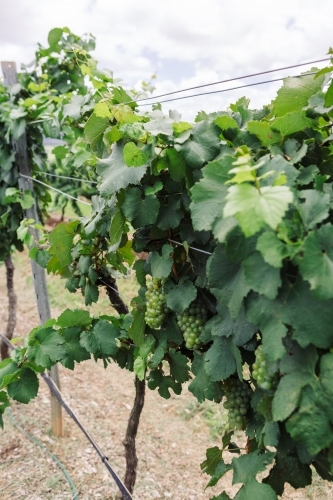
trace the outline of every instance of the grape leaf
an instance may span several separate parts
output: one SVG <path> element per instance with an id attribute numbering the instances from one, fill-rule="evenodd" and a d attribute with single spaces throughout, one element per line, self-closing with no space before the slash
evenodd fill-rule
<path id="1" fill-rule="evenodd" d="M 157 225 L 160 229 L 165 230 L 177 227 L 180 223 L 184 215 L 180 207 L 180 199 L 178 196 L 174 196 L 170 195 L 167 200 L 166 205 L 161 205 L 160 210 L 158 216 Z"/>
<path id="2" fill-rule="evenodd" d="M 97 322 L 94 326 L 93 331 L 102 354 L 106 356 L 114 356 L 117 352 L 118 348 L 116 339 L 120 333 L 118 329 L 112 324 L 107 321 L 102 319 Z"/>
<path id="3" fill-rule="evenodd" d="M 266 263 L 259 252 L 255 252 L 242 262 L 246 282 L 249 288 L 250 288 L 270 299 L 274 299 L 278 293 L 278 289 L 281 285 L 280 270 Z"/>
<path id="4" fill-rule="evenodd" d="M 139 228 L 156 222 L 159 211 L 159 201 L 155 195 L 150 195 L 142 199 L 141 194 L 142 194 L 140 189 L 136 187 L 132 187 L 127 190 L 122 204 L 121 209 L 126 218 L 131 221 L 134 228 Z"/>
<path id="5" fill-rule="evenodd" d="M 136 146 L 134 142 L 130 142 L 125 144 L 123 151 L 124 156 L 124 160 L 127 166 L 132 167 L 138 167 L 146 164 L 148 160 L 149 159 L 147 154 L 141 149 Z"/>
<path id="6" fill-rule="evenodd" d="M 232 459 L 232 463 L 234 472 L 233 479 L 233 484 L 242 483 L 252 482 L 258 473 L 266 470 L 266 467 L 271 464 L 274 458 L 275 454 L 274 452 L 268 452 L 262 453 L 262 451 L 258 449 L 250 453 Z M 253 498 L 257 498 L 255 495 Z"/>
<path id="7" fill-rule="evenodd" d="M 230 262 L 227 258 L 225 251 L 221 245 L 217 245 L 212 255 L 207 262 L 207 276 L 210 287 L 210 291 L 214 294 L 219 301 L 228 306 L 232 319 L 236 319 L 238 316 L 242 307 L 243 299 L 249 292 L 249 288 L 246 283 L 244 273 L 241 267 L 237 264 Z"/>
<path id="8" fill-rule="evenodd" d="M 269 231 L 265 231 L 258 238 L 256 247 L 260 252 L 265 262 L 274 267 L 278 268 L 282 267 L 282 261 L 287 257 L 289 253 L 287 247 L 277 237 L 275 232 Z"/>
<path id="9" fill-rule="evenodd" d="M 286 186 L 278 186 L 262 187 L 260 192 L 252 185 L 246 183 L 238 185 L 235 185 L 228 188 L 227 201 L 223 213 L 225 217 L 235 216 L 239 223 L 244 233 L 247 237 L 257 233 L 267 223 L 272 229 L 276 229 L 277 225 L 281 222 L 282 218 L 293 199 L 293 195 L 290 189 Z"/>
<path id="10" fill-rule="evenodd" d="M 278 90 L 276 99 L 273 102 L 273 113 L 277 116 L 283 116 L 294 111 L 301 111 L 308 103 L 311 96 L 321 90 L 325 79 L 324 75 L 317 78 L 313 75 L 307 75 L 300 77 L 289 77 L 284 80 L 284 84 L 282 88 Z"/>
<path id="11" fill-rule="evenodd" d="M 333 416 L 331 400 L 319 389 L 318 383 L 313 386 L 306 386 L 302 391 L 301 399 L 299 405 L 299 410 L 290 417 L 286 424 L 286 429 L 295 440 L 303 445 L 307 449 L 310 454 L 314 455 L 318 453 L 322 450 L 330 446 L 333 442 L 333 437 L 331 420 Z"/>
<path id="12" fill-rule="evenodd" d="M 76 362 L 84 361 L 90 359 L 90 353 L 83 347 L 79 343 L 80 339 L 81 329 L 78 325 L 73 327 L 67 328 L 64 331 L 64 335 L 65 341 L 64 347 L 66 354 L 60 361 L 62 365 L 69 369 L 73 370 Z"/>
<path id="13" fill-rule="evenodd" d="M 70 264 L 72 261 L 72 257 L 71 252 L 73 241 L 75 234 L 79 221 L 71 221 L 73 222 L 62 223 L 58 224 L 56 228 L 52 230 L 49 236 L 50 247 L 48 251 L 50 255 L 52 255 L 56 258 L 57 264 L 59 270 Z"/>
<path id="14" fill-rule="evenodd" d="M 211 401 L 215 401 L 217 403 L 221 402 L 223 395 L 223 391 L 220 383 L 211 381 L 207 374 L 205 369 L 206 357 L 206 353 L 202 354 L 194 351 L 194 358 L 191 367 L 191 371 L 195 376 L 195 377 L 188 386 L 188 390 L 193 394 L 200 403 L 207 399 Z"/>
<path id="15" fill-rule="evenodd" d="M 222 115 L 224 116 L 220 116 L 215 119 L 214 122 L 217 126 L 223 130 L 225 130 L 231 128 L 239 128 L 238 124 L 235 119 L 230 116 L 226 115 Z"/>
<path id="16" fill-rule="evenodd" d="M 330 204 L 330 195 L 319 192 L 315 190 L 304 190 L 299 193 L 300 198 L 304 198 L 305 202 L 300 204 L 299 207 L 300 212 L 303 222 L 308 229 L 312 228 L 317 224 L 327 218 L 329 214 Z"/>
<path id="17" fill-rule="evenodd" d="M 158 392 L 163 398 L 168 399 L 171 397 L 170 390 L 171 388 L 175 394 L 180 395 L 182 388 L 181 384 L 177 382 L 170 376 L 164 376 L 160 370 L 153 370 L 149 373 L 148 382 L 148 387 L 153 390 L 158 387 Z"/>
<path id="18" fill-rule="evenodd" d="M 171 282 L 165 285 L 165 292 L 167 292 L 166 299 L 166 303 L 169 308 L 174 311 L 179 313 L 184 311 L 197 296 L 197 290 L 191 281 L 187 280 L 188 281 L 180 281 L 178 285 Z"/>
<path id="19" fill-rule="evenodd" d="M 169 276 L 173 262 L 173 258 L 169 255 L 173 252 L 173 248 L 169 245 L 164 245 L 162 249 L 162 255 L 160 256 L 158 252 L 152 252 L 151 257 L 151 266 L 152 276 L 155 278 L 166 278 Z"/>
<path id="20" fill-rule="evenodd" d="M 133 321 L 128 331 L 129 336 L 137 346 L 140 346 L 144 341 L 144 337 L 146 325 L 145 320 L 145 310 L 143 309 L 136 309 L 138 310 L 133 310 L 132 315 L 133 313 Z"/>
<path id="21" fill-rule="evenodd" d="M 270 123 L 266 122 L 254 121 L 249 121 L 247 124 L 247 128 L 249 132 L 255 135 L 259 138 L 261 142 L 264 146 L 268 146 L 275 143 L 280 142 L 282 138 L 280 134 L 271 129 Z"/>
<path id="22" fill-rule="evenodd" d="M 273 419 L 276 421 L 282 421 L 288 418 L 297 407 L 300 399 L 302 388 L 310 382 L 312 378 L 310 374 L 299 372 L 294 372 L 294 373 L 285 375 L 281 378 L 273 399 L 272 407 Z"/>
<path id="23" fill-rule="evenodd" d="M 186 163 L 181 153 L 173 148 L 168 148 L 166 151 L 167 158 L 169 159 L 169 163 L 168 167 L 171 178 L 177 182 L 181 181 L 185 177 L 186 167 Z"/>
<path id="24" fill-rule="evenodd" d="M 270 485 L 278 495 L 282 495 L 284 490 L 284 485 L 287 481 L 294 489 L 307 487 L 311 482 L 312 472 L 308 464 L 304 464 L 295 456 L 282 456 L 278 453 L 276 457 L 276 461 L 272 469 L 271 469 L 268 477 L 264 478 L 263 482 Z"/>
<path id="25" fill-rule="evenodd" d="M 214 159 L 216 157 L 220 150 L 219 128 L 213 123 L 207 121 L 203 121 L 195 124 L 193 128 L 193 133 L 192 138 L 185 142 L 179 149 L 182 153 L 185 160 L 188 165 L 193 168 L 201 168 L 203 164 Z"/>
<path id="26" fill-rule="evenodd" d="M 85 327 L 91 325 L 91 319 L 88 311 L 84 310 L 78 310 L 80 309 L 73 310 L 67 309 L 57 318 L 57 325 L 65 328 L 73 326 L 80 326 Z"/>
<path id="27" fill-rule="evenodd" d="M 8 395 L 13 399 L 19 402 L 26 404 L 32 399 L 36 397 L 38 392 L 39 385 L 39 381 L 37 376 L 35 372 L 28 368 L 23 368 L 21 372 L 18 380 L 10 383 L 7 388 Z"/>
<path id="28" fill-rule="evenodd" d="M 252 499 L 261 500 L 277 500 L 276 494 L 271 487 L 267 484 L 260 483 L 255 480 L 247 482 L 238 492 L 234 499 L 235 500 L 248 500 Z"/>
<path id="29" fill-rule="evenodd" d="M 298 111 L 294 111 L 286 114 L 274 120 L 271 124 L 272 129 L 276 130 L 283 136 L 287 136 L 303 130 L 311 125 L 310 120 L 304 116 L 304 114 Z"/>
<path id="30" fill-rule="evenodd" d="M 206 353 L 206 362 L 205 369 L 210 379 L 214 381 L 224 380 L 237 371 L 241 373 L 241 357 L 239 351 L 231 337 L 213 337 L 213 344 Z"/>
<path id="31" fill-rule="evenodd" d="M 118 191 L 122 188 L 126 188 L 130 184 L 139 184 L 146 171 L 147 167 L 146 165 L 138 167 L 128 167 L 124 161 L 123 152 L 123 145 L 116 143 L 113 146 L 111 155 L 107 158 L 99 161 L 96 167 L 97 174 L 101 176 L 102 180 L 102 183 L 100 187 L 100 194 L 107 197 Z"/>
<path id="32" fill-rule="evenodd" d="M 53 364 L 63 358 L 66 354 L 63 344 L 64 344 L 65 340 L 59 333 L 50 327 L 48 328 L 41 328 L 35 333 L 33 345 L 30 346 L 27 352 L 28 359 L 31 360 L 38 365 L 48 369 L 50 369 Z"/>
<path id="33" fill-rule="evenodd" d="M 86 123 L 84 128 L 84 132 L 86 140 L 91 146 L 92 150 L 97 150 L 99 151 L 103 144 L 103 135 L 110 122 L 109 117 L 100 118 L 94 112 L 89 118 Z"/>
<path id="34" fill-rule="evenodd" d="M 309 285 L 298 277 L 293 287 L 291 287 L 284 310 L 284 322 L 293 326 L 293 337 L 302 347 L 306 347 L 311 343 L 320 348 L 324 348 L 329 349 L 333 344 L 333 332 L 332 328 L 333 320 L 333 300 L 319 300 L 315 298 L 310 290 Z"/>
<path id="35" fill-rule="evenodd" d="M 225 230 L 221 230 L 222 214 L 228 189 L 224 183 L 230 179 L 229 169 L 231 169 L 235 158 L 231 156 L 224 156 L 223 158 L 211 162 L 202 169 L 203 176 L 198 183 L 195 184 L 191 190 L 191 203 L 190 207 L 194 228 L 198 230 L 212 230 L 215 236 L 219 241 L 223 241 L 225 236 Z M 231 226 L 229 230 L 235 226 L 235 221 Z"/>
<path id="36" fill-rule="evenodd" d="M 300 265 L 300 271 L 304 279 L 309 281 L 314 296 L 319 299 L 325 300 L 333 298 L 333 289 L 332 285 L 333 279 L 333 226 L 329 224 L 322 226 L 316 231 L 311 233 L 305 238 L 303 247 L 304 255 Z"/>
<path id="37" fill-rule="evenodd" d="M 170 349 L 167 356 L 170 368 L 170 374 L 176 382 L 183 383 L 190 379 L 189 372 L 188 361 L 187 357 L 174 349 Z"/>
<path id="38" fill-rule="evenodd" d="M 0 391 L 0 428 L 4 429 L 3 428 L 3 418 L 2 416 L 5 411 L 6 408 L 10 406 L 10 402 L 8 398 L 7 393 L 4 391 Z"/>

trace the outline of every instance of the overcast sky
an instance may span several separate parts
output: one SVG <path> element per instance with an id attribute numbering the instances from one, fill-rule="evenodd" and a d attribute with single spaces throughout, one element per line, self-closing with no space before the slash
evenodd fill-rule
<path id="1" fill-rule="evenodd" d="M 318 3 L 313 0 L 143 0 L 42 0 L 0 0 L 0 61 L 7 60 L 28 63 L 33 59 L 37 43 L 46 44 L 47 34 L 51 28 L 68 26 L 78 36 L 88 32 L 96 36 L 97 45 L 94 57 L 100 62 L 100 66 L 113 70 L 115 77 L 121 78 L 130 86 L 139 87 L 139 81 L 147 80 L 155 73 L 156 95 L 188 87 L 318 59 L 324 58 L 333 42 L 333 0 L 322 0 Z M 183 115 L 183 119 L 193 120 L 198 110 L 213 111 L 223 109 L 243 95 L 251 98 L 251 107 L 258 107 L 269 102 L 274 98 L 281 83 L 274 83 L 209 96 L 193 98 L 164 104 L 163 110 L 178 109 Z M 226 88 L 252 82 L 296 74 L 310 68 L 306 67 L 273 74 L 254 79 L 242 80 L 214 87 L 207 87 L 206 91 Z"/>

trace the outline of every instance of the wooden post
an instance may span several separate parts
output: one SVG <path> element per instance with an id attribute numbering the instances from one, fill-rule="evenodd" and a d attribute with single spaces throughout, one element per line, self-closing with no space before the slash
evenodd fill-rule
<path id="1" fill-rule="evenodd" d="M 31 265 L 40 324 L 44 324 L 51 316 L 45 272 L 34 260 L 31 260 Z M 25 133 L 17 140 L 13 140 L 12 143 L 16 153 L 16 163 L 21 174 L 31 177 L 31 172 L 28 154 L 26 134 Z M 62 409 L 61 405 L 51 392 L 51 411 L 52 431 L 55 436 L 63 436 L 63 428 Z M 13 62 L 1 62 L 1 65 L 4 77 L 4 85 L 11 86 L 18 82 L 17 77 L 16 64 Z M 24 177 L 19 177 L 19 186 L 22 191 L 28 190 L 33 193 L 34 189 L 32 180 Z M 33 219 L 38 223 L 38 216 L 36 203 L 30 208 L 25 210 L 26 218 Z M 60 390 L 60 385 L 58 369 L 56 365 L 51 368 L 50 376 Z M 34 237 L 39 240 L 38 230 L 34 230 Z"/>

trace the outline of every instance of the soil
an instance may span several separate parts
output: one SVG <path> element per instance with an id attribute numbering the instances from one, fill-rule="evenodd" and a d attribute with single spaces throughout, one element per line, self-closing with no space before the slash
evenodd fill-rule
<path id="1" fill-rule="evenodd" d="M 79 500 L 97 499 L 108 500 L 116 498 L 117 488 L 107 470 L 85 437 L 68 415 L 64 413 L 64 437 L 53 437 L 50 427 L 50 395 L 47 387 L 41 378 L 38 397 L 27 405 L 14 403 L 4 417 L 4 430 L 0 432 L 0 499 L 5 500 L 49 500 L 73 499 L 73 490 L 55 459 L 59 460 L 76 485 Z M 162 399 L 156 391 L 146 390 L 146 401 L 141 418 L 137 440 L 138 472 L 133 500 L 160 499 L 189 500 L 209 499 L 225 490 L 232 498 L 240 486 L 231 486 L 231 473 L 227 473 L 216 487 L 205 490 L 209 477 L 201 473 L 200 464 L 205 458 L 205 448 L 220 444 L 220 439 L 212 439 L 209 426 L 197 413 L 188 418 L 193 397 L 185 388 L 181 396 L 173 396 L 168 400 Z M 125 466 L 123 440 L 129 415 L 134 397 L 134 378 L 132 373 L 120 369 L 114 363 L 105 370 L 100 362 L 89 361 L 76 366 L 73 372 L 60 366 L 61 391 L 66 401 L 108 458 L 111 465 L 120 477 L 124 478 Z M 18 298 L 18 319 L 15 336 L 24 336 L 39 323 L 29 266 L 26 257 L 24 263 L 15 275 L 15 285 Z M 332 499 L 332 490 L 321 482 L 315 489 L 295 490 L 287 488 L 283 499 Z M 0 332 L 4 333 L 7 317 L 7 304 L 5 270 L 3 265 L 0 269 Z M 54 307 L 51 314 L 56 317 L 61 311 Z"/>

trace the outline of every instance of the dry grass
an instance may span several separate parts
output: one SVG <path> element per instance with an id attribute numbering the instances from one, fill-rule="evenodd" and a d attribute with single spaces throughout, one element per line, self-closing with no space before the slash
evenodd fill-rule
<path id="1" fill-rule="evenodd" d="M 206 447 L 219 444 L 221 430 L 225 423 L 225 415 L 221 407 L 208 402 L 198 405 L 186 388 L 181 396 L 173 396 L 166 402 L 155 392 L 147 390 L 146 402 L 141 419 L 137 441 L 139 467 L 134 499 L 206 500 L 224 490 L 232 497 L 239 488 L 231 485 L 231 473 L 227 474 L 214 489 L 205 492 L 204 487 L 209 477 L 201 474 L 199 464 L 204 460 Z M 125 464 L 122 441 L 134 395 L 133 374 L 112 365 L 105 370 L 100 363 L 90 361 L 78 365 L 73 372 L 60 367 L 62 391 L 67 401 L 107 456 L 118 474 L 123 477 Z M 35 438 L 57 456 L 69 472 L 79 492 L 80 500 L 96 499 L 107 500 L 114 498 L 117 491 L 113 481 L 84 436 L 69 417 L 65 414 L 65 437 L 56 439 L 50 432 L 50 399 L 46 385 L 42 381 L 38 397 L 27 406 L 15 403 L 12 407 L 13 417 L 25 431 Z M 47 451 L 37 446 L 15 427 L 10 415 L 5 414 L 5 431 L 0 432 L 0 500 L 59 500 L 72 498 L 70 485 Z M 17 257 L 15 283 L 18 296 L 18 320 L 16 336 L 26 335 L 38 322 L 29 263 L 25 254 Z M 84 304 L 81 296 L 71 294 L 63 289 L 63 284 L 57 277 L 48 276 L 52 314 L 56 317 L 64 307 L 80 307 Z M 303 490 L 286 489 L 283 499 L 313 500 L 332 499 L 333 488 L 316 477 L 313 485 Z M 7 304 L 5 284 L 5 271 L 3 266 L 0 270 L 0 296 L 2 307 L 0 311 L 0 331 L 4 330 Z M 135 296 L 135 288 L 129 280 L 120 283 L 120 290 L 129 298 Z M 99 304 L 90 309 L 96 313 L 110 311 L 110 304 L 104 296 Z"/>

